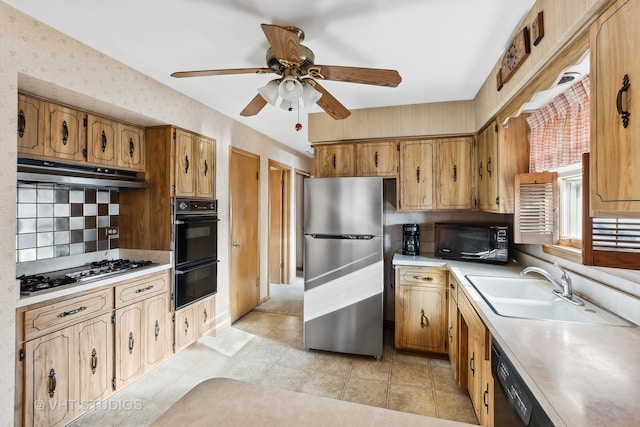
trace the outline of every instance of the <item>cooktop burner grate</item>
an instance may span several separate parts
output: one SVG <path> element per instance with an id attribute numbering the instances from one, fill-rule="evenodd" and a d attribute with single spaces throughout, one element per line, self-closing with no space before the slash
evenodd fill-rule
<path id="1" fill-rule="evenodd" d="M 116 260 L 104 260 L 93 262 L 88 266 L 80 267 L 43 274 L 39 274 L 19 277 L 21 294 L 25 295 L 29 295 L 39 291 L 50 289 L 56 287 L 75 283 L 88 280 L 93 280 L 107 276 L 147 266 L 153 264 L 151 261 L 143 260 L 138 260 L 118 259 Z"/>

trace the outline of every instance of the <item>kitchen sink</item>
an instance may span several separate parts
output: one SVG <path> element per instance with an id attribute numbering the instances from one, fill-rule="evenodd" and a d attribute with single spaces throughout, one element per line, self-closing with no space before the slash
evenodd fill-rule
<path id="1" fill-rule="evenodd" d="M 604 309 L 586 301 L 580 306 L 569 303 L 554 295 L 552 286 L 548 281 L 541 279 L 514 277 L 473 276 L 468 274 L 467 278 L 495 313 L 504 317 L 508 317 L 581 323 L 600 325 L 634 327 L 636 325 Z"/>

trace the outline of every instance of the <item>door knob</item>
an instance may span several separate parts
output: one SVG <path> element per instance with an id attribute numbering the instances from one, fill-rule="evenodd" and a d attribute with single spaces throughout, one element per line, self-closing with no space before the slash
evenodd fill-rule
<path id="1" fill-rule="evenodd" d="M 232 248 L 239 248 L 240 246 L 240 244 L 236 242 L 233 242 L 232 244 Z"/>

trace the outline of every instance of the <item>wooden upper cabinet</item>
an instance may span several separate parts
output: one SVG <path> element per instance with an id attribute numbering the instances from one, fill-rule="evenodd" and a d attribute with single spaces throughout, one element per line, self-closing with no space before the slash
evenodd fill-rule
<path id="1" fill-rule="evenodd" d="M 453 209 L 471 209 L 473 206 L 473 175 L 472 170 L 473 148 L 473 139 L 470 137 L 463 137 L 459 138 L 454 138 L 438 140 L 436 147 L 437 151 L 436 184 L 436 209 L 448 210 Z"/>
<path id="2" fill-rule="evenodd" d="M 214 144 L 213 140 L 199 136 L 196 138 L 198 155 L 197 155 L 198 166 L 196 173 L 195 194 L 196 197 L 205 197 L 210 198 L 214 197 L 214 178 L 215 180 L 214 165 L 215 158 L 214 153 Z"/>
<path id="3" fill-rule="evenodd" d="M 118 167 L 126 169 L 141 171 L 145 171 L 145 157 L 144 134 L 144 129 L 139 127 L 122 123 L 118 123 L 117 132 L 120 146 L 118 162 Z"/>
<path id="4" fill-rule="evenodd" d="M 195 191 L 194 172 L 198 166 L 194 161 L 194 135 L 183 130 L 177 129 L 175 135 L 175 169 L 175 195 L 179 197 L 188 197 L 193 195 Z"/>
<path id="5" fill-rule="evenodd" d="M 345 144 L 318 145 L 314 146 L 314 177 L 343 177 L 356 176 L 355 169 L 355 146 L 352 142 Z"/>
<path id="6" fill-rule="evenodd" d="M 356 172 L 357 176 L 371 176 L 396 177 L 398 172 L 398 142 L 392 141 L 387 141 L 383 142 L 356 143 Z"/>
<path id="7" fill-rule="evenodd" d="M 52 103 L 46 103 L 45 128 L 44 155 L 50 157 L 54 157 L 59 159 L 75 161 L 85 161 L 87 153 L 86 150 L 86 128 L 84 122 L 86 114 L 81 111 Z"/>
<path id="8" fill-rule="evenodd" d="M 44 154 L 44 118 L 45 114 L 44 110 L 45 104 L 39 99 L 20 94 L 19 93 L 18 99 L 17 134 L 17 143 L 18 153 L 30 155 L 41 156 Z"/>
<path id="9" fill-rule="evenodd" d="M 87 132 L 88 136 L 87 147 L 87 162 L 94 164 L 114 167 L 118 166 L 118 157 L 120 150 L 119 138 L 115 138 L 119 135 L 117 122 L 100 116 L 89 114 L 87 117 Z"/>
<path id="10" fill-rule="evenodd" d="M 640 4 L 636 1 L 618 0 L 593 25 L 591 29 L 591 120 L 590 193 L 590 210 L 592 216 L 607 216 L 636 217 L 640 216 L 640 147 L 637 140 L 640 133 L 640 97 L 632 95 L 640 83 L 640 57 L 635 53 L 640 42 Z M 624 85 L 626 76 L 629 88 Z"/>
<path id="11" fill-rule="evenodd" d="M 477 141 L 477 155 L 476 162 L 478 193 L 477 205 L 480 210 L 495 213 L 513 213 L 515 192 L 514 187 L 514 178 L 516 174 L 529 172 L 529 134 L 530 130 L 525 116 L 521 115 L 509 119 L 506 126 L 499 125 L 497 121 L 493 121 L 479 133 Z"/>
<path id="12" fill-rule="evenodd" d="M 400 170 L 398 182 L 398 210 L 428 210 L 433 209 L 433 164 L 434 144 L 433 140 L 400 141 Z"/>

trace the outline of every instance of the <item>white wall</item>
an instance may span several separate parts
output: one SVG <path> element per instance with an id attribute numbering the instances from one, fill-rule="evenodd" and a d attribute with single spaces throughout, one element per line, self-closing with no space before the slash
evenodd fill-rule
<path id="1" fill-rule="evenodd" d="M 114 60 L 87 46 L 27 16 L 0 2 L 0 113 L 0 144 L 2 148 L 0 159 L 0 189 L 4 202 L 0 206 L 0 277 L 3 296 L 0 300 L 0 358 L 3 362 L 3 373 L 0 377 L 0 425 L 13 425 L 15 334 L 15 300 L 12 296 L 17 295 L 15 275 L 16 193 L 16 110 L 18 89 L 26 91 L 91 111 L 142 125 L 172 124 L 214 138 L 217 142 L 216 195 L 220 202 L 219 254 L 222 261 L 219 271 L 219 292 L 216 300 L 217 324 L 221 325 L 228 321 L 229 301 L 229 170 L 230 145 L 261 155 L 260 250 L 261 297 L 267 294 L 267 244 L 268 160 L 272 159 L 298 169 L 311 171 L 310 159 L 289 150 L 282 145 Z"/>

